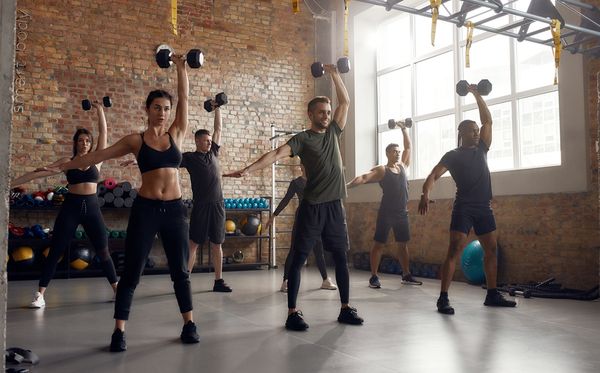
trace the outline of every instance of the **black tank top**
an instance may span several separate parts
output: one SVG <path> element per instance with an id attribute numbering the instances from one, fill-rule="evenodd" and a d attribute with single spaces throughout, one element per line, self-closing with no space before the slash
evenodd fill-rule
<path id="1" fill-rule="evenodd" d="M 69 185 L 73 185 L 83 183 L 94 183 L 98 182 L 99 178 L 99 172 L 96 166 L 92 164 L 87 170 L 83 171 L 79 169 L 70 169 L 65 172 L 67 179 Z"/>
<path id="2" fill-rule="evenodd" d="M 182 159 L 182 155 L 173 140 L 169 132 L 167 132 L 170 143 L 170 147 L 164 151 L 158 151 L 150 147 L 144 142 L 143 133 L 141 134 L 142 140 L 142 144 L 137 157 L 137 161 L 140 171 L 142 174 L 146 172 L 161 168 L 179 168 Z"/>
<path id="3" fill-rule="evenodd" d="M 385 169 L 385 173 L 383 178 L 379 183 L 383 191 L 383 196 L 381 202 L 380 209 L 384 210 L 391 213 L 400 213 L 398 214 L 406 213 L 407 209 L 408 195 L 408 183 L 404 167 L 400 166 L 400 172 L 397 174 L 393 172 L 386 166 Z"/>

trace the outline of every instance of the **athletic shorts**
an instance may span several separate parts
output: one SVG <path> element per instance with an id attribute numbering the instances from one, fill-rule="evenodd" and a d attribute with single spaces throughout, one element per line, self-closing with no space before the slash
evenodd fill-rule
<path id="1" fill-rule="evenodd" d="M 189 238 L 194 242 L 198 244 L 202 244 L 208 240 L 215 244 L 223 244 L 225 237 L 225 212 L 223 202 L 219 200 L 219 202 L 200 204 L 194 204 L 191 212 L 189 232 Z"/>

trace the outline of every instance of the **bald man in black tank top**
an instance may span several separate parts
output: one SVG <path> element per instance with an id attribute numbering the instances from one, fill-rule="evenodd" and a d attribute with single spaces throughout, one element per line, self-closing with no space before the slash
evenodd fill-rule
<path id="1" fill-rule="evenodd" d="M 407 243 L 410 239 L 409 225 L 407 208 L 408 194 L 408 183 L 405 168 L 409 166 L 410 162 L 411 141 L 406 128 L 402 127 L 404 151 L 401 151 L 398 144 L 389 144 L 386 148 L 387 164 L 375 167 L 368 173 L 356 177 L 348 184 L 349 188 L 362 184 L 378 182 L 383 190 L 383 195 L 378 214 L 374 238 L 374 243 L 370 253 L 370 259 L 372 276 L 369 280 L 369 288 L 380 288 L 381 286 L 378 276 L 378 271 L 382 250 L 387 241 L 390 229 L 394 231 L 395 238 L 398 243 L 398 258 L 401 264 L 403 272 L 402 283 L 421 286 L 422 282 L 415 280 L 409 270 L 409 256 Z"/>

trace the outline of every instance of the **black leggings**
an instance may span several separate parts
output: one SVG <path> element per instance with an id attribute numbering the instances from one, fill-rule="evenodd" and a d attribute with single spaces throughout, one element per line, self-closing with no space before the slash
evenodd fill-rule
<path id="1" fill-rule="evenodd" d="M 46 261 L 45 262 L 39 282 L 39 287 L 47 287 L 55 273 L 58 262 L 65 252 L 72 240 L 79 224 L 82 225 L 94 248 L 96 254 L 100 259 L 101 266 L 109 282 L 113 284 L 117 282 L 117 277 L 114 265 L 109 253 L 106 226 L 101 213 L 96 194 L 88 195 L 81 195 L 69 193 L 66 196 L 54 224 L 51 247 Z"/>
<path id="2" fill-rule="evenodd" d="M 291 261 L 290 271 L 288 275 L 288 308 L 296 308 L 296 302 L 300 284 L 301 274 L 301 270 L 309 254 L 297 251 L 293 251 L 293 257 Z M 331 253 L 334 261 L 335 267 L 337 285 L 339 290 L 341 303 L 345 304 L 349 303 L 349 275 L 346 251 L 332 251 Z"/>
<path id="3" fill-rule="evenodd" d="M 160 235 L 162 243 L 167 259 L 171 278 L 181 314 L 193 310 L 189 274 L 187 267 L 189 252 L 187 214 L 187 210 L 180 199 L 168 201 L 156 200 L 151 200 L 138 195 L 133 204 L 128 224 L 125 248 L 125 265 L 123 274 L 118 284 L 115 306 L 114 318 L 120 320 L 128 320 L 131 305 L 134 292 L 144 268 L 156 234 Z"/>

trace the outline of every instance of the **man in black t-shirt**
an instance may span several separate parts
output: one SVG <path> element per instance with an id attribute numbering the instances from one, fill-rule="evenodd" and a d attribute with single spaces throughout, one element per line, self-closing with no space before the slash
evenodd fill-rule
<path id="1" fill-rule="evenodd" d="M 188 266 L 190 273 L 193 269 L 198 246 L 205 243 L 208 239 L 215 273 L 215 280 L 212 291 L 219 292 L 231 292 L 232 290 L 224 281 L 222 277 L 222 246 L 225 236 L 225 215 L 223 197 L 221 185 L 221 172 L 218 160 L 222 125 L 219 107 L 214 107 L 214 129 L 212 138 L 209 131 L 202 129 L 195 132 L 196 151 L 183 153 L 181 167 L 186 168 L 190 175 L 193 194 L 193 207 L 190 219 L 189 236 L 189 244 L 190 248 Z"/>
<path id="2" fill-rule="evenodd" d="M 512 307 L 516 306 L 516 302 L 505 299 L 496 289 L 497 271 L 497 237 L 495 220 L 491 206 L 492 195 L 490 174 L 487 163 L 487 153 L 492 141 L 492 121 L 491 114 L 484 100 L 478 92 L 476 85 L 470 85 L 469 90 L 476 99 L 482 124 L 481 132 L 476 122 L 469 120 L 462 121 L 459 125 L 459 147 L 446 153 L 427 178 L 423 186 L 423 192 L 419 205 L 419 212 L 424 215 L 428 210 L 429 194 L 435 182 L 448 170 L 457 186 L 450 227 L 450 240 L 447 255 L 442 268 L 441 291 L 437 304 L 438 312 L 445 314 L 454 314 L 454 309 L 449 305 L 448 290 L 454 274 L 456 259 L 466 245 L 469 232 L 473 228 L 484 250 L 484 268 L 487 285 L 487 294 L 484 305 L 489 306 Z"/>
<path id="3" fill-rule="evenodd" d="M 347 227 L 342 199 L 346 197 L 345 181 L 340 149 L 339 139 L 346 124 L 347 114 L 350 103 L 349 96 L 335 65 L 324 65 L 325 70 L 331 77 L 335 86 L 338 106 L 332 116 L 330 99 L 322 96 L 315 97 L 308 104 L 307 113 L 311 123 L 310 129 L 299 133 L 291 138 L 287 143 L 276 149 L 265 154 L 255 162 L 243 169 L 223 176 L 242 177 L 249 173 L 266 167 L 283 158 L 298 155 L 305 169 L 307 180 L 303 199 L 298 208 L 295 224 L 294 248 L 292 262 L 288 278 L 288 315 L 285 326 L 289 330 L 302 331 L 308 328 L 301 312 L 296 307 L 296 301 L 300 284 L 300 273 L 306 259 L 318 239 L 322 239 L 324 249 L 331 252 L 335 265 L 337 283 L 340 295 L 341 307 L 338 322 L 348 324 L 359 325 L 363 323 L 363 319 L 357 315 L 357 310 L 349 305 L 349 277 L 347 259 L 347 252 L 349 248 Z"/>

